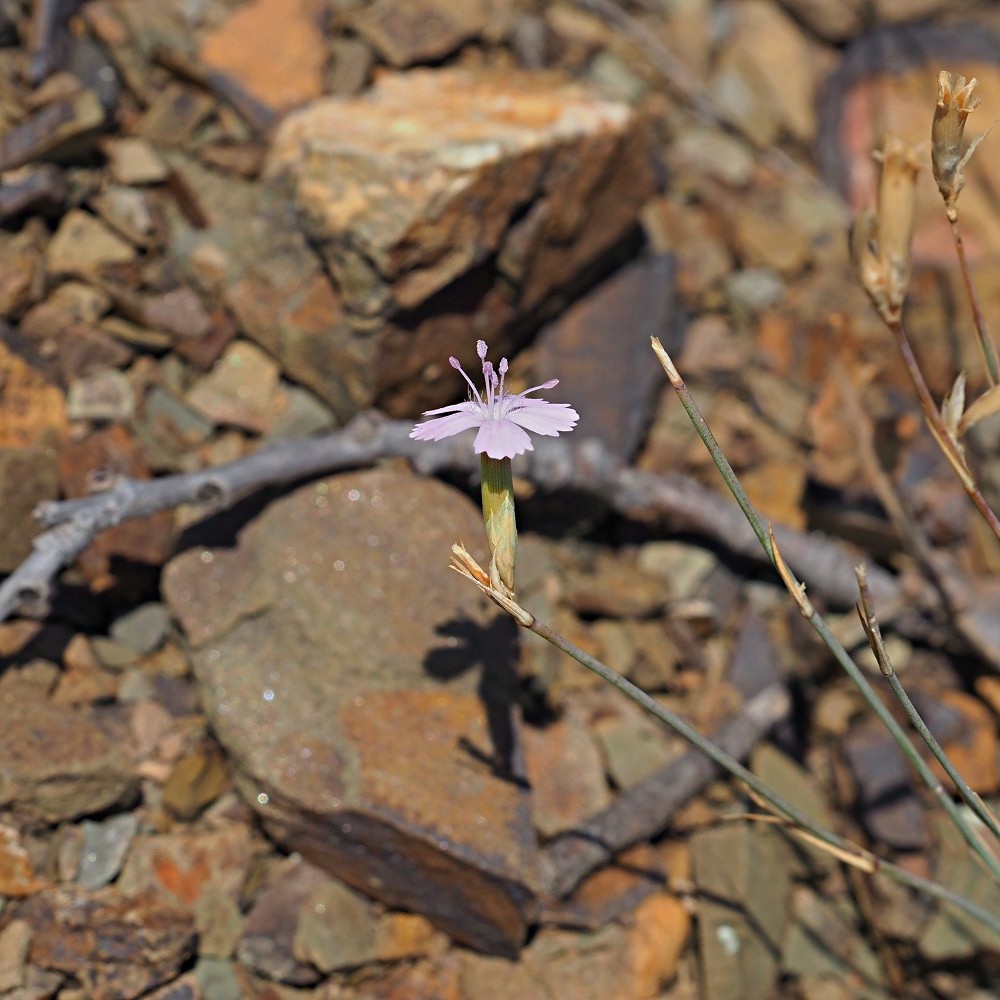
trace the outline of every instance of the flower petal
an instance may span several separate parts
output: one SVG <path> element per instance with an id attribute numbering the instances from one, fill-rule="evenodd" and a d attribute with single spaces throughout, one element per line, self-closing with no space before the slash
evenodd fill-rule
<path id="1" fill-rule="evenodd" d="M 453 404 L 423 412 L 422 416 L 433 416 L 439 414 L 463 411 L 472 413 L 482 411 L 481 405 L 474 401 L 469 400 L 457 404 Z"/>
<path id="2" fill-rule="evenodd" d="M 560 433 L 572 430 L 579 419 L 578 413 L 566 403 L 552 403 L 541 400 L 529 400 L 525 402 L 537 404 L 533 406 L 521 406 L 509 413 L 506 418 L 528 431 L 545 436 L 556 436 Z"/>
<path id="3" fill-rule="evenodd" d="M 483 419 L 478 412 L 461 411 L 440 417 L 415 425 L 408 436 L 412 439 L 421 440 L 441 440 L 455 435 L 469 429 L 479 426 Z"/>
<path id="4" fill-rule="evenodd" d="M 530 438 L 525 431 L 507 419 L 483 421 L 476 437 L 474 447 L 475 452 L 480 454 L 485 452 L 489 457 L 496 459 L 511 458 L 533 448 Z"/>

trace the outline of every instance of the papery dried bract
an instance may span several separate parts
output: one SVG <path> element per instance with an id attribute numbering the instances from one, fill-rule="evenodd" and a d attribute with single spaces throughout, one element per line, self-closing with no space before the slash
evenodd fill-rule
<path id="1" fill-rule="evenodd" d="M 953 223 L 957 217 L 956 201 L 965 183 L 964 169 L 976 148 L 990 130 L 975 138 L 963 155 L 961 149 L 966 121 L 979 104 L 979 99 L 973 92 L 978 80 L 972 78 L 967 84 L 963 75 L 954 76 L 946 71 L 941 71 L 938 78 L 938 95 L 932 125 L 932 169 L 940 192 L 945 202 L 948 217 Z"/>
<path id="2" fill-rule="evenodd" d="M 915 185 L 920 166 L 914 151 L 896 137 L 888 136 L 882 150 L 873 155 L 881 164 L 877 211 L 875 217 L 868 212 L 859 213 L 851 232 L 851 251 L 857 277 L 884 321 L 891 324 L 899 321 L 909 282 L 911 266 L 911 246 L 915 212 Z"/>

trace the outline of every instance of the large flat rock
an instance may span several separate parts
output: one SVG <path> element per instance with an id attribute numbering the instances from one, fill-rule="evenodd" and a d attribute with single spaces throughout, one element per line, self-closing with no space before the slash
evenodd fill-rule
<path id="1" fill-rule="evenodd" d="M 457 939 L 492 953 L 513 954 L 522 943 L 533 905 L 536 865 L 528 792 L 509 764 L 520 738 L 512 701 L 513 666 L 517 653 L 514 626 L 446 566 L 451 541 L 483 538 L 481 515 L 465 497 L 440 483 L 386 470 L 340 475 L 302 488 L 271 505 L 242 531 L 235 547 L 187 551 L 169 563 L 164 576 L 164 594 L 190 640 L 204 704 L 235 769 L 237 784 L 274 838 L 357 888 L 390 905 L 422 912 Z"/>
<path id="2" fill-rule="evenodd" d="M 356 358 L 362 344 L 377 343 L 345 394 L 342 367 L 312 368 L 318 349 L 306 341 L 310 333 L 243 319 L 255 338 L 334 405 L 345 397 L 373 399 L 397 414 L 449 399 L 454 388 L 441 357 L 462 353 L 465 338 L 470 358 L 477 335 L 498 344 L 555 295 L 565 292 L 635 227 L 639 209 L 655 188 L 647 121 L 628 105 L 609 101 L 565 77 L 507 69 L 421 70 L 382 74 L 362 97 L 319 99 L 287 117 L 275 134 L 265 171 L 268 179 L 290 189 L 302 229 L 331 276 L 336 307 L 327 304 L 329 328 L 321 337 Z M 234 304 L 255 293 L 255 276 L 248 274 L 230 288 Z M 257 269 L 266 286 L 268 267 Z"/>

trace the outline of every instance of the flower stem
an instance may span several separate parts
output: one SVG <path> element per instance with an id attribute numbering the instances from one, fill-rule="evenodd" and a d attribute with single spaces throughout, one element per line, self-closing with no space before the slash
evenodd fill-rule
<path id="1" fill-rule="evenodd" d="M 517 550 L 517 535 L 511 462 L 509 458 L 495 459 L 481 453 L 481 479 L 482 505 L 488 545 L 491 553 L 490 578 L 494 586 L 505 591 L 512 598 L 515 592 L 515 566 Z"/>

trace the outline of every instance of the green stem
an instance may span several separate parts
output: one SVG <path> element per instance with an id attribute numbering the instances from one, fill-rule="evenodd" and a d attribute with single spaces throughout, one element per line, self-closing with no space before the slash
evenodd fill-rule
<path id="1" fill-rule="evenodd" d="M 1000 881 L 1000 863 L 970 827 L 961 813 L 947 796 L 937 795 L 940 784 L 927 763 L 883 702 L 866 677 L 831 631 L 823 619 L 807 601 L 799 600 L 805 589 L 777 556 L 767 526 L 751 503 L 691 394 L 662 345 L 654 337 L 653 347 L 674 389 L 723 478 L 775 567 L 799 603 L 800 609 L 841 667 L 850 678 L 927 787 L 943 804 L 958 831 L 995 877 Z"/>
<path id="2" fill-rule="evenodd" d="M 881 873 L 899 883 L 943 901 L 973 917 L 996 932 L 1000 932 L 1000 918 L 968 899 L 943 886 L 865 851 L 815 822 L 775 792 L 763 781 L 701 734 L 688 723 L 609 667 L 531 616 L 531 624 L 522 623 L 530 630 L 567 654 L 615 688 L 648 713 L 666 725 L 708 757 L 720 768 L 744 784 L 776 810 L 813 837 L 845 855 L 858 859 L 863 869 L 875 873 Z"/>
<path id="3" fill-rule="evenodd" d="M 881 672 L 888 683 L 911 723 L 954 784 L 959 796 L 1000 843 L 1000 825 L 995 817 L 969 785 L 948 757 L 927 726 L 899 680 L 886 650 L 874 609 L 874 605 L 863 566 L 856 569 L 861 597 L 859 615 Z M 997 874 L 996 857 L 976 837 L 976 849 L 993 871 Z M 939 781 L 936 792 L 946 809 L 955 807 Z"/>

